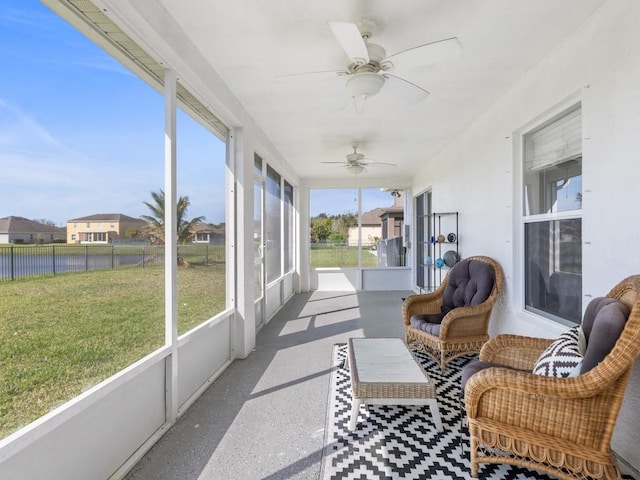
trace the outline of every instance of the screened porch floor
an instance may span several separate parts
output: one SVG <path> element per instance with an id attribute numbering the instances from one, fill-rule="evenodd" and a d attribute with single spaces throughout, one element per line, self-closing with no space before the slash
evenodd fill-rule
<path id="1" fill-rule="evenodd" d="M 295 295 L 258 333 L 256 349 L 247 359 L 234 361 L 229 367 L 126 476 L 126 480 L 143 479 L 165 480 L 262 479 L 315 479 L 320 475 L 333 344 L 346 342 L 349 337 L 404 337 L 401 315 L 402 298 L 411 293 L 406 291 L 377 291 L 373 292 L 314 292 Z"/>

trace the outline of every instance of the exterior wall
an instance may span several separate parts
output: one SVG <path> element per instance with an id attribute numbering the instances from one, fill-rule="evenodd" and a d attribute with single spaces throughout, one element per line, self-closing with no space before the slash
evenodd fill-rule
<path id="1" fill-rule="evenodd" d="M 382 238 L 382 229 L 381 225 L 373 226 L 362 225 L 362 241 L 363 245 L 369 245 L 374 243 L 374 237 Z M 347 241 L 349 246 L 358 246 L 358 231 L 357 227 L 350 227 L 348 233 L 348 237 Z"/>
<path id="2" fill-rule="evenodd" d="M 140 230 L 142 223 L 137 221 L 101 220 L 99 221 L 87 221 L 67 222 L 67 243 L 108 243 L 116 239 L 125 238 L 128 230 L 133 229 Z M 87 233 L 106 233 L 106 240 L 102 241 L 95 241 L 89 242 L 83 239 Z M 114 239 L 113 231 L 117 235 Z M 73 237 L 75 234 L 75 240 Z"/>
<path id="3" fill-rule="evenodd" d="M 198 244 L 202 244 L 223 245 L 225 242 L 225 236 L 220 234 L 210 233 L 206 232 L 201 234 L 193 239 L 191 243 Z"/>
<path id="4" fill-rule="evenodd" d="M 573 100 L 582 100 L 583 135 L 583 310 L 591 298 L 603 295 L 623 277 L 640 273 L 640 250 L 637 245 L 640 229 L 637 219 L 636 179 L 640 173 L 637 158 L 640 142 L 638 127 L 640 123 L 640 32 L 637 27 L 640 16 L 640 2 L 621 0 L 607 3 L 524 77 L 450 145 L 429 161 L 414 179 L 413 192 L 420 192 L 431 186 L 435 211 L 460 211 L 460 252 L 463 257 L 479 254 L 492 255 L 503 265 L 506 278 L 506 294 L 498 306 L 492 322 L 492 334 L 508 332 L 547 337 L 553 337 L 567 328 L 523 310 L 521 186 L 518 143 L 519 131 L 529 128 L 536 119 Z M 640 471 L 640 417 L 633 411 L 640 402 L 640 361 L 636 363 L 614 434 L 613 449 L 629 464 Z"/>
<path id="5" fill-rule="evenodd" d="M 42 233 L 7 233 L 0 234 L 0 244 L 6 244 L 18 242 L 26 244 L 30 244 L 37 243 L 41 239 L 43 243 L 53 243 L 56 241 L 65 241 L 64 234 L 57 234 L 49 232 L 44 232 Z"/>
<path id="6" fill-rule="evenodd" d="M 119 222 L 113 221 L 79 221 L 75 222 L 67 222 L 67 243 L 88 243 L 83 240 L 84 234 L 91 233 L 107 233 L 107 239 L 103 242 L 90 242 L 93 243 L 107 243 L 109 239 L 108 232 L 113 231 L 118 231 L 119 226 Z M 76 240 L 72 240 L 74 234 Z"/>

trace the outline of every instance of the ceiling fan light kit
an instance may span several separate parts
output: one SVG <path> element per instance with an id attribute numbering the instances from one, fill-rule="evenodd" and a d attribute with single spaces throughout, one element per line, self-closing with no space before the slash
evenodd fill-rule
<path id="1" fill-rule="evenodd" d="M 362 72 L 349 76 L 346 81 L 346 86 L 350 96 L 354 98 L 374 96 L 379 93 L 386 80 L 385 77 L 372 72 Z"/>
<path id="2" fill-rule="evenodd" d="M 349 164 L 345 166 L 348 172 L 354 175 L 357 175 L 361 173 L 365 170 L 365 167 L 359 164 Z"/>

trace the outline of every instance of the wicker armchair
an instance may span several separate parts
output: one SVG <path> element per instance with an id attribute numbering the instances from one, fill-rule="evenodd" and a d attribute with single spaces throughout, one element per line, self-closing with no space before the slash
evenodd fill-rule
<path id="1" fill-rule="evenodd" d="M 492 309 L 503 289 L 504 279 L 502 268 L 494 259 L 484 256 L 473 256 L 465 259 L 453 266 L 438 289 L 431 293 L 408 296 L 403 303 L 402 312 L 405 328 L 405 340 L 408 345 L 429 354 L 440 366 L 443 373 L 446 369 L 446 363 L 455 358 L 471 353 L 478 353 L 485 342 L 489 339 L 488 328 Z M 477 287 L 477 278 L 472 278 L 466 283 L 458 277 L 465 268 L 465 275 L 473 277 L 480 271 L 485 273 L 489 271 L 493 279 L 480 299 L 470 289 Z M 428 322 L 423 322 L 427 328 L 421 328 L 414 320 L 419 317 L 429 318 Z M 449 304 L 454 296 L 454 309 Z M 474 264 L 483 268 L 474 269 Z M 455 285 L 452 279 L 457 279 Z"/>
<path id="2" fill-rule="evenodd" d="M 481 349 L 479 364 L 485 362 L 501 364 L 510 368 L 491 367 L 486 365 L 468 378 L 464 388 L 465 402 L 470 438 L 472 476 L 478 477 L 479 463 L 505 463 L 546 472 L 562 479 L 620 479 L 620 472 L 610 446 L 610 441 L 634 360 L 640 352 L 640 275 L 627 277 L 608 293 L 607 297 L 619 300 L 626 306 L 620 306 L 629 313 L 619 337 L 611 339 L 612 348 L 601 353 L 605 357 L 587 371 L 572 377 L 558 378 L 530 373 L 539 356 L 553 340 L 510 335 L 500 335 L 493 338 Z M 598 333 L 597 340 L 588 341 L 586 357 L 591 341 L 596 342 L 604 336 Z M 583 324 L 587 322 L 589 306 Z M 601 324 L 609 326 L 605 318 Z"/>

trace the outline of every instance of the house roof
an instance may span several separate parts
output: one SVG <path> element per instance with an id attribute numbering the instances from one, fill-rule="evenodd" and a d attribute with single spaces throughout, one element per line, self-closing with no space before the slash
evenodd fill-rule
<path id="1" fill-rule="evenodd" d="M 97 214 L 71 219 L 66 222 L 99 221 L 116 221 L 121 222 L 123 221 L 144 222 L 144 220 L 137 218 L 131 217 L 124 214 L 116 213 L 99 213 Z"/>
<path id="2" fill-rule="evenodd" d="M 380 217 L 384 214 L 387 209 L 378 207 L 362 214 L 361 221 L 362 225 L 374 225 L 378 226 L 382 224 Z"/>
<path id="3" fill-rule="evenodd" d="M 9 217 L 0 218 L 0 233 L 60 233 L 64 232 L 65 228 L 57 227 L 48 225 L 32 220 L 17 216 L 7 216 Z"/>
<path id="4" fill-rule="evenodd" d="M 383 214 L 391 214 L 404 213 L 404 208 L 402 207 L 397 207 L 393 206 L 395 207 L 383 208 L 382 211 L 383 209 Z"/>
<path id="5" fill-rule="evenodd" d="M 205 223 L 196 225 L 192 228 L 193 232 L 199 232 L 216 234 L 221 235 L 225 234 L 225 227 L 217 227 L 211 224 L 203 224 Z"/>

